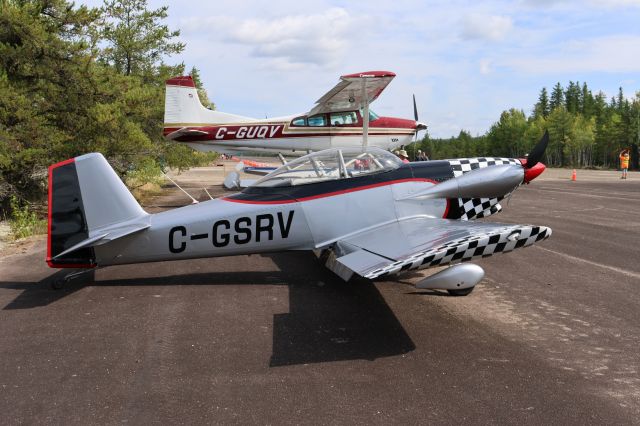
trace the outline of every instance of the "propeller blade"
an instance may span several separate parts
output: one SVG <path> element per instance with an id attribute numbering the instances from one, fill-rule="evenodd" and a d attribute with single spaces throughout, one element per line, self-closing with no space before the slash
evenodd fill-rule
<path id="1" fill-rule="evenodd" d="M 418 113 L 417 108 L 415 94 L 413 94 L 413 99 L 414 117 L 415 121 L 417 122 L 419 121 L 418 117 Z"/>
<path id="2" fill-rule="evenodd" d="M 532 150 L 529 154 L 527 158 L 526 167 L 527 169 L 532 168 L 539 163 L 543 156 L 548 145 L 549 141 L 549 135 L 548 131 L 546 131 L 541 139 Z"/>

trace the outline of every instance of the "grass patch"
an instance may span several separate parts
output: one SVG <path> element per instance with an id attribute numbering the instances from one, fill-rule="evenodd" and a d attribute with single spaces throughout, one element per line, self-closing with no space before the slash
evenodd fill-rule
<path id="1" fill-rule="evenodd" d="M 40 218 L 36 212 L 29 208 L 28 204 L 23 204 L 18 200 L 16 196 L 12 196 L 10 200 L 11 212 L 11 216 L 9 219 L 9 224 L 11 229 L 11 233 L 14 239 L 19 239 L 28 237 L 33 235 L 42 234 L 47 231 L 47 221 Z"/>

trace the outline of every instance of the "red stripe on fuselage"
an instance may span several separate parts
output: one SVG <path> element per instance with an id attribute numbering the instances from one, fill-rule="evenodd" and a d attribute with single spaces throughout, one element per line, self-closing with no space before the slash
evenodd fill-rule
<path id="1" fill-rule="evenodd" d="M 207 133 L 205 134 L 184 134 L 174 139 L 178 141 L 234 141 L 280 139 L 287 139 L 291 138 L 298 139 L 320 137 L 362 137 L 362 129 L 357 128 L 351 129 L 348 127 L 336 128 L 337 130 L 333 130 L 321 132 L 296 132 L 291 130 L 284 132 L 280 129 L 274 130 L 272 135 L 271 130 L 264 136 L 259 136 L 255 133 L 242 133 L 238 137 L 238 132 L 229 126 L 222 126 L 220 127 L 188 127 L 191 129 Z M 413 135 L 415 130 L 408 128 L 405 130 L 382 132 L 377 132 L 375 128 L 370 128 L 368 136 L 377 136 L 400 137 Z M 180 128 L 164 128 L 163 135 L 167 136 Z M 389 127 L 380 127 L 380 129 L 385 129 Z"/>
<path id="2" fill-rule="evenodd" d="M 266 201 L 252 200 L 234 199 L 226 197 L 220 198 L 220 200 L 225 201 L 246 204 L 271 205 L 296 203 L 340 195 L 390 185 L 411 182 L 429 182 L 435 184 L 439 183 L 431 179 L 423 178 L 407 178 L 405 179 L 400 179 L 357 187 L 310 196 L 287 200 L 280 200 Z M 446 218 L 450 208 L 450 200 L 446 198 L 446 206 L 445 211 L 442 217 Z"/>

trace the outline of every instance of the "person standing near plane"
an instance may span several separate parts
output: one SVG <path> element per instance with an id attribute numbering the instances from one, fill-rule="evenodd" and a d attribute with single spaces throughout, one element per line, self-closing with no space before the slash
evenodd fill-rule
<path id="1" fill-rule="evenodd" d="M 629 149 L 623 149 L 619 156 L 620 162 L 620 166 L 622 170 L 622 174 L 621 179 L 627 179 L 627 175 L 629 164 L 630 155 L 629 154 Z"/>
<path id="2" fill-rule="evenodd" d="M 408 163 L 410 162 L 406 150 L 402 149 L 400 151 L 399 149 L 397 156 L 401 159 L 403 163 Z"/>
<path id="3" fill-rule="evenodd" d="M 418 150 L 417 152 L 416 161 L 429 161 L 429 159 L 425 152 Z"/>

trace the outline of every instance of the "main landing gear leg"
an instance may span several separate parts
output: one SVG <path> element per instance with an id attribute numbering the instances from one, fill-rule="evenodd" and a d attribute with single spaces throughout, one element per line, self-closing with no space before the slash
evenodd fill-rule
<path id="1" fill-rule="evenodd" d="M 94 271 L 96 269 L 84 269 L 78 271 L 72 272 L 63 276 L 57 277 L 51 282 L 52 289 L 56 290 L 60 290 L 64 288 L 70 281 L 74 279 L 82 276 L 86 274 Z"/>

